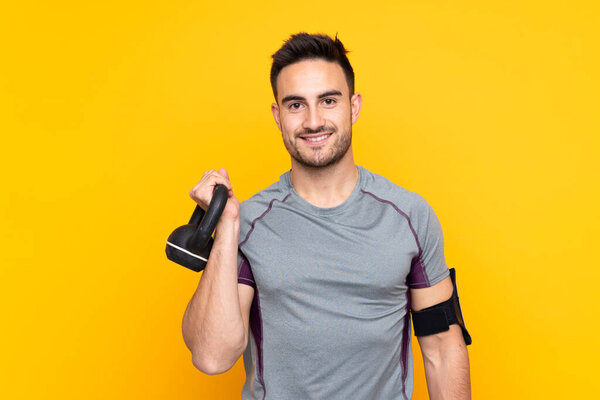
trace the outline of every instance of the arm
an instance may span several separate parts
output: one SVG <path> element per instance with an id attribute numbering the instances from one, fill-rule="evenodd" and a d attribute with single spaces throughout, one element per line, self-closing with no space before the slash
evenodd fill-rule
<path id="1" fill-rule="evenodd" d="M 423 357 L 428 390 L 431 399 L 436 400 L 448 399 L 455 400 L 471 399 L 469 359 L 467 348 L 459 325 L 453 323 L 448 331 L 432 335 L 417 337 Z M 440 282 L 428 288 L 411 290 L 411 306 L 413 310 L 418 311 L 424 308 L 437 304 L 450 298 L 452 294 L 453 285 L 449 276 Z"/>
<path id="2" fill-rule="evenodd" d="M 230 189 L 229 199 L 215 231 L 215 237 L 212 250 L 196 291 L 190 301 L 184 314 L 182 325 L 183 338 L 192 355 L 192 360 L 196 368 L 207 374 L 220 374 L 231 368 L 246 348 L 250 307 L 255 289 L 246 285 L 237 285 L 237 261 L 239 230 L 239 203 Z M 197 200 L 202 194 L 191 196 L 201 204 L 206 206 L 212 196 L 212 190 L 217 183 L 225 184 L 231 189 L 229 180 L 213 176 L 205 176 L 198 185 L 199 191 L 210 193 L 203 203 Z"/>

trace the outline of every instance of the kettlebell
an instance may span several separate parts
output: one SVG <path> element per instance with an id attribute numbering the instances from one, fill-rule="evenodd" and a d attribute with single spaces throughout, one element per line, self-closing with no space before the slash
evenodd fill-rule
<path id="1" fill-rule="evenodd" d="M 167 258 L 172 261 L 194 271 L 199 272 L 205 268 L 213 243 L 212 235 L 225 207 L 228 197 L 228 189 L 223 185 L 217 184 L 214 189 L 213 196 L 206 212 L 198 205 L 196 207 L 188 224 L 179 227 L 173 231 L 167 240 L 166 251 Z"/>

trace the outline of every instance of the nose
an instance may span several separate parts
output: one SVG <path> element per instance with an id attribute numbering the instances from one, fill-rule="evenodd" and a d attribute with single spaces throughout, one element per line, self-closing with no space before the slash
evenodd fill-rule
<path id="1" fill-rule="evenodd" d="M 310 107 L 305 115 L 307 115 L 303 122 L 303 128 L 308 129 L 315 131 L 325 125 L 325 120 L 322 115 L 320 110 L 316 107 Z"/>

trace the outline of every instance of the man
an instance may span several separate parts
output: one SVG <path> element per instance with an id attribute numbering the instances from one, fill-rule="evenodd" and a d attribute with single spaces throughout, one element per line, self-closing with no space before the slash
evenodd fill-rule
<path id="1" fill-rule="evenodd" d="M 215 242 L 200 283 L 186 310 L 183 321 L 183 335 L 196 367 L 207 374 L 218 374 L 230 369 L 243 352 L 246 376 L 242 399 L 409 399 L 412 395 L 411 313 L 443 302 L 452 296 L 453 287 L 444 258 L 441 226 L 432 209 L 422 197 L 354 164 L 351 139 L 352 125 L 358 120 L 363 97 L 354 91 L 354 74 L 341 42 L 326 35 L 294 34 L 273 56 L 271 82 L 276 102 L 270 107 L 291 159 L 291 170 L 281 175 L 280 180 L 239 205 L 225 169 L 207 171 L 189 195 L 206 210 L 216 183 L 228 186 L 229 199 L 215 232 Z M 452 324 L 447 331 L 419 337 L 430 396 L 434 399 L 469 399 L 470 391 L 468 354 L 460 325 Z"/>

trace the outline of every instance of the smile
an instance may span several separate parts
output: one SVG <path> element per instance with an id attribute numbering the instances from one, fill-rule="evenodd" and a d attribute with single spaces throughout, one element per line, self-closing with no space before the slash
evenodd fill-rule
<path id="1" fill-rule="evenodd" d="M 324 143 L 331 135 L 331 133 L 327 134 L 324 134 L 319 136 L 313 137 L 302 137 L 303 140 L 311 144 L 312 145 L 316 145 Z"/>

